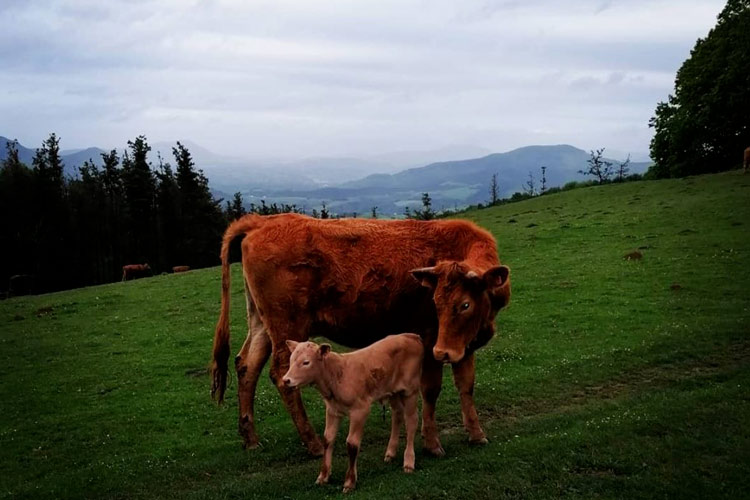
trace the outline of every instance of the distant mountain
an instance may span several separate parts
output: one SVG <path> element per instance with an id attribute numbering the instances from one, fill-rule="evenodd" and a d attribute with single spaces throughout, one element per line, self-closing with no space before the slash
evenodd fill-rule
<path id="1" fill-rule="evenodd" d="M 401 214 L 405 207 L 417 208 L 421 206 L 421 193 L 429 191 L 435 209 L 460 207 L 486 201 L 489 197 L 488 189 L 491 177 L 497 173 L 501 197 L 507 197 L 518 191 L 522 191 L 531 171 L 538 189 L 541 181 L 541 166 L 546 166 L 546 187 L 558 186 L 573 180 L 586 180 L 578 171 L 586 169 L 589 153 L 569 145 L 529 146 L 503 153 L 492 154 L 479 158 L 456 161 L 438 162 L 422 167 L 409 169 L 393 174 L 374 174 L 355 181 L 346 182 L 337 187 L 300 192 L 283 191 L 275 193 L 268 198 L 289 203 L 307 200 L 310 206 L 318 206 L 325 201 L 335 212 L 368 212 L 372 206 L 378 206 L 381 214 Z M 630 173 L 642 173 L 648 168 L 648 162 L 630 164 Z"/>
<path id="2" fill-rule="evenodd" d="M 492 175 L 497 173 L 501 196 L 506 197 L 523 190 L 531 172 L 539 188 L 542 165 L 547 167 L 547 187 L 558 186 L 573 180 L 586 180 L 578 171 L 586 169 L 590 153 L 569 145 L 529 146 L 502 153 L 486 154 L 486 150 L 471 146 L 452 146 L 438 150 L 388 153 L 362 158 L 319 157 L 296 160 L 249 160 L 216 154 L 191 141 L 181 141 L 190 151 L 198 168 L 203 170 L 215 196 L 227 199 L 235 192 L 241 192 L 247 204 L 258 203 L 263 199 L 269 202 L 292 203 L 309 210 L 325 203 L 336 213 L 367 213 L 375 205 L 383 215 L 402 214 L 405 207 L 419 208 L 422 192 L 430 192 L 434 209 L 455 208 L 486 201 L 489 197 L 488 188 Z M 88 148 L 80 150 L 66 150 L 62 156 L 67 176 L 75 176 L 79 166 L 89 159 L 101 166 L 101 148 Z M 172 152 L 173 142 L 155 142 L 148 160 L 156 167 L 159 153 L 165 163 L 175 164 Z M 19 157 L 25 163 L 31 165 L 35 150 L 19 145 Z M 401 169 L 397 166 L 435 157 L 450 161 L 435 161 L 412 168 Z M 632 162 L 630 168 L 631 173 L 643 173 L 651 162 Z M 0 160 L 5 159 L 7 138 L 0 137 Z M 457 155 L 479 153 L 478 157 L 464 160 Z M 616 164 L 628 155 L 612 155 Z"/>

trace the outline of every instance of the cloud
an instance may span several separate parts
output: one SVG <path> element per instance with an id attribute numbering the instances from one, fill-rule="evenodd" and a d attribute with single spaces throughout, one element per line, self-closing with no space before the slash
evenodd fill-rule
<path id="1" fill-rule="evenodd" d="M 651 134 L 646 125 L 657 103 L 671 93 L 675 72 L 696 41 L 712 27 L 724 0 L 588 0 L 571 4 L 549 0 L 452 2 L 440 0 L 358 2 L 344 1 L 143 0 L 139 1 L 39 0 L 34 2 L 6 1 L 0 7 L 0 103 L 0 134 L 18 137 L 24 144 L 37 144 L 52 130 L 62 137 L 66 148 L 89 146 L 122 147 L 127 139 L 144 132 L 152 141 L 187 138 L 225 154 L 264 156 L 351 155 L 469 143 L 499 151 L 536 142 L 568 142 L 586 148 L 605 146 L 620 150 L 646 151 Z"/>

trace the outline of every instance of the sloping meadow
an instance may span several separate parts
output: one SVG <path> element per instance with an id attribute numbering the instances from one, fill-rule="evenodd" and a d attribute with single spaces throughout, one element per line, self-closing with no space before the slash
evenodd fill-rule
<path id="1" fill-rule="evenodd" d="M 462 427 L 458 400 L 448 368 L 437 413 L 447 457 L 431 458 L 417 452 L 417 473 L 404 476 L 399 465 L 381 462 L 391 424 L 388 415 L 374 408 L 363 441 L 357 497 L 605 497 L 739 497 L 750 491 L 750 391 L 750 177 L 734 172 L 676 180 L 639 182 L 580 189 L 465 214 L 496 234 L 501 260 L 512 268 L 513 295 L 510 306 L 498 315 L 498 336 L 477 355 L 476 403 L 490 444 L 470 448 Z M 219 498 L 303 498 L 339 495 L 345 469 L 345 427 L 339 433 L 330 486 L 313 486 L 320 462 L 307 456 L 268 376 L 259 382 L 256 409 L 261 448 L 247 452 L 240 448 L 235 397 L 220 408 L 210 401 L 207 367 L 219 304 L 220 270 L 215 268 L 28 298 L 0 301 L 0 497 Z M 232 347 L 236 352 L 245 336 L 244 302 L 238 265 L 233 266 Z M 313 424 L 322 432 L 325 412 L 317 392 L 307 389 L 304 395 Z"/>

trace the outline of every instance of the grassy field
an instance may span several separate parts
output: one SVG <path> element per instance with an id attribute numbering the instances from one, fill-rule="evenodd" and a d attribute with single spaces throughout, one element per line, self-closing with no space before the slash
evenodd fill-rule
<path id="1" fill-rule="evenodd" d="M 498 316 L 498 336 L 478 354 L 476 401 L 490 444 L 471 448 L 461 426 L 458 400 L 448 370 L 437 413 L 447 457 L 431 458 L 417 452 L 417 473 L 404 476 L 398 463 L 382 463 L 390 419 L 375 408 L 364 436 L 356 498 L 482 498 L 617 497 L 736 498 L 750 494 L 750 177 L 734 172 L 679 180 L 639 182 L 576 190 L 467 214 L 496 235 L 501 259 L 512 268 L 513 296 L 510 307 Z M 339 432 L 331 486 L 314 487 L 319 461 L 307 456 L 267 376 L 258 385 L 257 418 L 262 447 L 243 452 L 236 430 L 236 397 L 220 408 L 209 400 L 207 366 L 219 303 L 219 268 L 0 302 L 0 498 L 313 498 L 339 495 L 345 469 L 345 427 Z M 243 300 L 238 266 L 233 267 L 233 350 L 237 350 L 244 335 Z M 316 391 L 304 391 L 313 424 L 322 432 L 325 412 Z M 641 260 L 623 260 L 624 254 L 641 251 Z"/>

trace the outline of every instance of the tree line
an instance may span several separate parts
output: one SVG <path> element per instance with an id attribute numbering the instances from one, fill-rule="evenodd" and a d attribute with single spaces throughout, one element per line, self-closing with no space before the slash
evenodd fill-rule
<path id="1" fill-rule="evenodd" d="M 5 240 L 0 261 L 0 286 L 4 287 L 12 276 L 24 276 L 34 284 L 26 286 L 39 293 L 120 280 L 123 265 L 149 263 L 154 272 L 168 271 L 175 265 L 202 267 L 218 264 L 218 251 L 226 219 L 219 202 L 211 196 L 206 176 L 196 168 L 189 150 L 178 141 L 173 150 L 174 166 L 159 156 L 158 165 L 153 166 L 147 157 L 151 149 L 145 136 L 136 136 L 122 153 L 112 150 L 101 155 L 102 166 L 98 167 L 92 159 L 84 163 L 75 177 L 66 177 L 60 154 L 60 140 L 53 132 L 37 150 L 29 167 L 20 161 L 17 142 L 7 142 L 7 155 L 0 170 L 0 230 Z"/>

